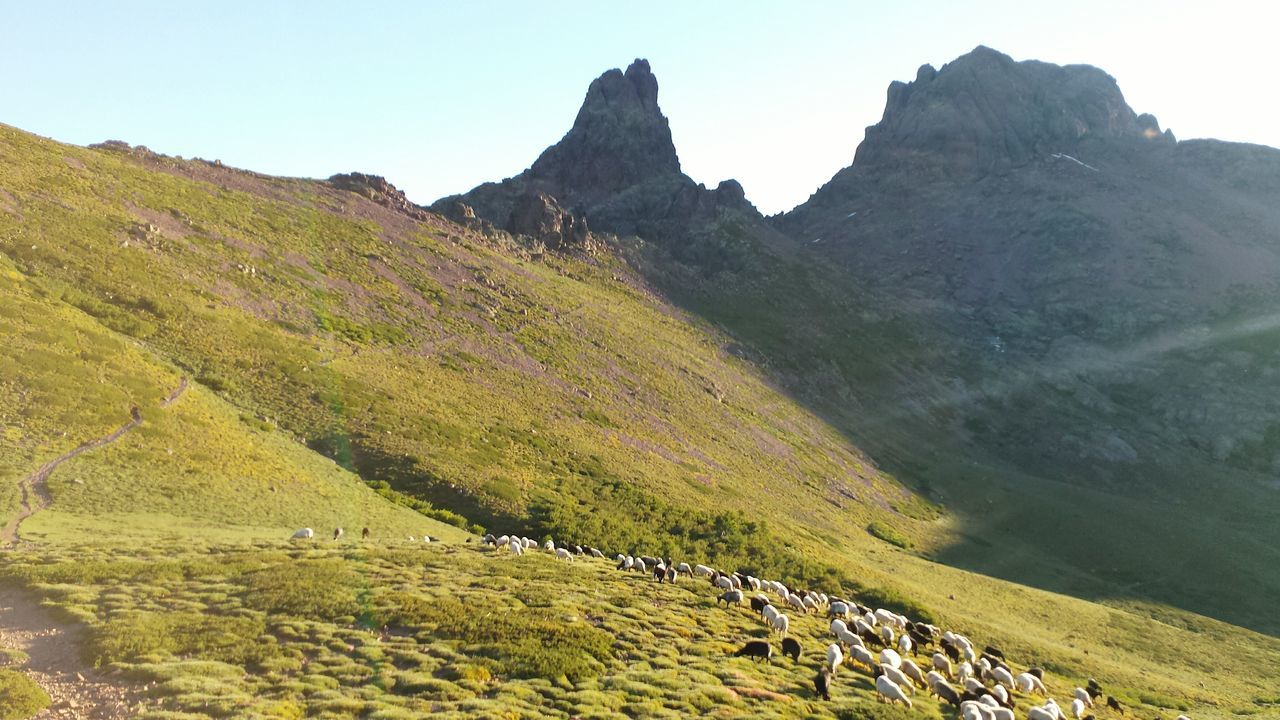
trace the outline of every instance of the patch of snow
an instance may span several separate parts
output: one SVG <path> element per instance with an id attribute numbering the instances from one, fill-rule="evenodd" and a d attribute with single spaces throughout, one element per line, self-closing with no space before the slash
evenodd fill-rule
<path id="1" fill-rule="evenodd" d="M 812 240 L 811 243 L 816 243 L 821 242 L 822 238 L 816 238 Z"/>
<path id="2" fill-rule="evenodd" d="M 848 214 L 845 219 L 848 219 L 853 217 L 857 215 L 857 211 L 855 211 Z"/>
<path id="3" fill-rule="evenodd" d="M 1096 168 L 1083 162 L 1072 156 L 1061 153 L 1053 153 L 1050 157 L 1054 159 L 1063 159 L 1068 160 L 1094 172 L 1098 172 L 1100 171 Z"/>

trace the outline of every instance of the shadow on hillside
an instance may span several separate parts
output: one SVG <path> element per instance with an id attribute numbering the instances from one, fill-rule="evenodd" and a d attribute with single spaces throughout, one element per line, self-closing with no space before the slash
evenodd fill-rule
<path id="1" fill-rule="evenodd" d="M 1193 504 L 1149 500 L 1139 491 L 1127 496 L 1038 477 L 996 461 L 983 463 L 983 451 L 965 446 L 907 409 L 911 394 L 896 395 L 876 388 L 902 382 L 905 373 L 928 371 L 936 355 L 927 334 L 912 337 L 900 328 L 863 325 L 857 310 L 823 297 L 821 283 L 779 286 L 797 281 L 785 272 L 768 271 L 752 297 L 740 289 L 717 289 L 714 278 L 700 283 L 674 282 L 669 267 L 657 265 L 639 268 L 669 301 L 714 324 L 767 362 L 753 363 L 774 387 L 829 424 L 909 488 L 943 504 L 965 530 L 956 542 L 929 557 L 939 563 L 1011 582 L 1094 601 L 1131 601 L 1163 604 L 1280 638 L 1280 621 L 1272 600 L 1280 594 L 1280 538 L 1274 538 L 1278 524 L 1263 519 L 1258 507 L 1277 507 L 1275 498 L 1255 506 L 1250 523 L 1240 525 L 1203 515 Z M 1230 493 L 1229 502 L 1248 503 L 1259 498 L 1245 490 Z M 876 408 L 864 415 L 851 411 L 850 407 Z M 822 374 L 825 388 L 807 380 Z M 797 323 L 806 326 L 803 333 L 792 332 Z M 833 382 L 829 369 L 842 371 Z"/>

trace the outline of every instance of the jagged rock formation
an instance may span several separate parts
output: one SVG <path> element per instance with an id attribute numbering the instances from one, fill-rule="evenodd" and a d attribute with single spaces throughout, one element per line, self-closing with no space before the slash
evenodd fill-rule
<path id="1" fill-rule="evenodd" d="M 540 242 L 548 249 L 554 251 L 570 249 L 590 249 L 592 242 L 586 219 L 575 215 L 565 210 L 550 196 L 538 191 L 531 191 L 518 198 L 509 218 L 506 230 L 514 234 L 528 236 Z"/>
<path id="2" fill-rule="evenodd" d="M 381 205 L 419 220 L 428 219 L 428 214 L 425 210 L 409 201 L 401 191 L 383 177 L 356 172 L 342 174 L 335 174 L 329 178 L 329 182 L 337 188 L 356 193 Z"/>
<path id="3" fill-rule="evenodd" d="M 637 59 L 624 72 L 613 68 L 592 82 L 570 131 L 556 144 L 545 150 L 527 171 L 498 183 L 486 183 L 464 194 L 441 199 L 431 207 L 443 213 L 455 201 L 471 206 L 477 216 L 499 227 L 509 227 L 522 199 L 541 192 L 577 216 L 589 219 L 593 227 L 619 235 L 636 235 L 675 244 L 685 241 L 695 229 L 717 220 L 723 210 L 759 218 L 738 183 L 729 179 L 711 191 L 682 173 L 666 117 L 662 113 L 657 102 L 658 84 L 646 60 Z"/>

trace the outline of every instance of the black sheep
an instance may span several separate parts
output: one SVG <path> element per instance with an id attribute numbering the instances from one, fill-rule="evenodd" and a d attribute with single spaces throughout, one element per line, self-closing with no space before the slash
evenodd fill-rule
<path id="1" fill-rule="evenodd" d="M 793 661 L 798 661 L 801 651 L 801 645 L 797 640 L 791 637 L 787 637 L 782 640 L 781 647 L 781 651 L 784 656 L 790 656 Z"/>
<path id="2" fill-rule="evenodd" d="M 1030 674 L 1043 681 L 1044 677 L 1043 678 L 1044 672 L 1041 667 L 1031 667 L 1026 671 Z"/>
<path id="3" fill-rule="evenodd" d="M 738 657 L 748 656 L 754 658 L 759 658 L 771 663 L 772 649 L 767 641 L 757 640 L 753 640 L 748 642 L 734 654 Z"/>
<path id="4" fill-rule="evenodd" d="M 954 688 L 947 684 L 943 683 L 939 683 L 933 689 L 934 693 L 938 695 L 942 700 L 958 708 L 961 701 L 961 697 Z"/>
<path id="5" fill-rule="evenodd" d="M 882 648 L 885 647 L 884 639 L 879 635 L 873 631 L 870 631 L 859 627 L 858 634 L 869 647 L 872 644 L 876 645 Z"/>
<path id="6" fill-rule="evenodd" d="M 1006 658 L 1003 652 L 999 648 L 989 645 L 984 648 L 983 654 L 991 656 L 998 659 L 1003 662 L 1006 662 Z"/>
<path id="7" fill-rule="evenodd" d="M 981 700 L 982 696 L 990 693 L 982 692 L 975 692 L 975 691 L 966 689 L 960 696 L 961 702 L 969 701 L 973 701 L 977 702 Z"/>
<path id="8" fill-rule="evenodd" d="M 814 685 L 817 692 L 823 699 L 829 701 L 830 697 L 829 693 L 830 677 L 829 670 L 824 665 L 820 670 L 814 679 Z"/>
<path id="9" fill-rule="evenodd" d="M 940 644 L 945 653 L 952 662 L 958 663 L 961 659 L 961 651 L 945 638 L 943 638 Z"/>
<path id="10" fill-rule="evenodd" d="M 765 597 L 753 596 L 750 600 L 750 605 L 753 611 L 758 613 L 762 613 L 764 608 L 770 605 L 771 603 L 769 599 Z"/>
<path id="11" fill-rule="evenodd" d="M 1124 713 L 1123 708 L 1118 701 L 1114 696 L 1108 696 L 1107 703 L 1107 707 L 1123 715 Z"/>
<path id="12" fill-rule="evenodd" d="M 369 539 L 371 532 L 367 526 L 362 529 L 362 539 Z"/>
<path id="13" fill-rule="evenodd" d="M 984 652 L 982 655 L 993 668 L 1002 668 L 1011 674 L 1014 674 L 1009 666 L 999 658 L 996 657 L 988 653 Z"/>

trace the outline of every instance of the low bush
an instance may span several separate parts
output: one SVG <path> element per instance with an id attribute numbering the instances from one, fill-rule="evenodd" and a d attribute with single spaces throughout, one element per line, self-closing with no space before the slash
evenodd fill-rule
<path id="1" fill-rule="evenodd" d="M 0 669 L 0 720 L 25 720 L 50 705 L 50 699 L 42 688 L 22 673 L 6 669 Z"/>

